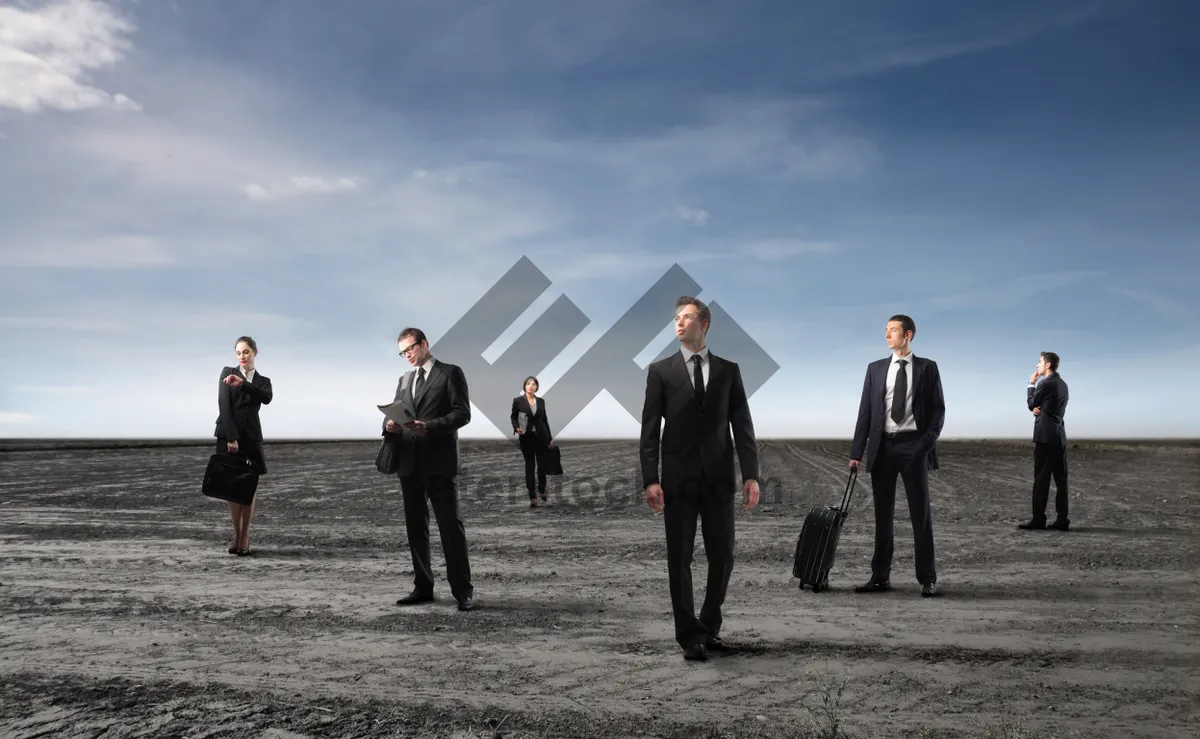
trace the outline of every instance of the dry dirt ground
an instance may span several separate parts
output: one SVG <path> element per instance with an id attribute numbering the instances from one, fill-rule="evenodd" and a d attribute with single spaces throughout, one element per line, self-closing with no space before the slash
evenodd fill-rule
<path id="1" fill-rule="evenodd" d="M 468 474 L 460 480 L 478 608 L 461 614 L 449 594 L 436 535 L 432 551 L 440 580 L 437 602 L 405 609 L 393 603 L 413 587 L 397 481 L 373 470 L 377 442 L 271 444 L 253 529 L 254 558 L 228 555 L 230 527 L 224 505 L 199 494 L 199 483 L 212 445 L 87 448 L 61 443 L 49 450 L 9 441 L 0 452 L 0 735 L 7 737 L 315 737 L 388 736 L 773 737 L 830 735 L 833 723 L 856 737 L 1040 736 L 1194 737 L 1200 724 L 1197 568 L 1200 443 L 1074 443 L 1070 451 L 1073 530 L 1021 532 L 1014 525 L 1028 516 L 1032 450 L 1025 442 L 942 442 L 943 468 L 931 477 L 937 558 L 944 598 L 922 600 L 913 572 L 912 537 L 903 496 L 898 500 L 893 592 L 868 596 L 852 592 L 868 575 L 873 524 L 869 477 L 859 481 L 828 592 L 800 591 L 790 569 L 797 535 L 809 507 L 838 500 L 845 480 L 846 442 L 762 442 L 763 504 L 737 516 L 737 558 L 726 605 L 723 635 L 734 649 L 703 664 L 685 662 L 672 636 L 662 519 L 646 508 L 636 483 L 636 441 L 562 443 L 566 476 L 553 480 L 548 506 L 529 509 L 518 450 L 505 444 L 463 443 Z M 697 541 L 697 601 L 702 600 L 704 555 Z"/>

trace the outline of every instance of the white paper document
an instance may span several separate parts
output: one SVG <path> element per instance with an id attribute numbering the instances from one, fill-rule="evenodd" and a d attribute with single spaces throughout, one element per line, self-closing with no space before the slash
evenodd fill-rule
<path id="1" fill-rule="evenodd" d="M 396 401 L 386 405 L 378 405 L 379 410 L 389 419 L 400 425 L 407 423 L 415 419 L 404 405 L 402 401 Z"/>

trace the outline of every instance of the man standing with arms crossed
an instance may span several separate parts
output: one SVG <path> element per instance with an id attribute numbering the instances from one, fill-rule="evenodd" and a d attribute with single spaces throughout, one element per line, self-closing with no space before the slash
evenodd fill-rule
<path id="1" fill-rule="evenodd" d="M 890 590 L 890 571 L 894 546 L 893 526 L 897 478 L 903 479 L 914 536 L 916 575 L 922 586 L 921 597 L 930 597 L 942 594 L 937 584 L 928 472 L 938 469 L 936 442 L 944 425 L 945 407 L 937 362 L 911 354 L 910 344 L 915 334 L 915 323 L 906 314 L 891 316 L 886 325 L 885 338 L 893 356 L 870 363 L 867 369 L 852 446 L 850 468 L 860 468 L 863 453 L 867 454 L 866 469 L 871 475 L 875 513 L 875 539 L 871 580 L 855 589 L 860 593 L 872 593 Z"/>
<path id="2" fill-rule="evenodd" d="M 741 473 L 745 510 L 756 506 L 759 500 L 757 444 L 739 365 L 710 353 L 704 341 L 712 318 L 709 308 L 700 300 L 687 296 L 677 299 L 675 323 L 681 351 L 648 366 L 639 452 L 647 503 L 655 511 L 664 512 L 670 589 L 677 643 L 683 648 L 685 660 L 706 661 L 710 650 L 721 649 L 721 610 L 734 562 L 735 532 L 734 492 L 736 488 L 734 461 L 735 443 Z M 708 563 L 706 596 L 698 618 L 695 614 L 691 568 L 698 516 Z M 659 476 L 660 427 L 662 472 Z"/>
<path id="3" fill-rule="evenodd" d="M 1033 519 L 1018 526 L 1022 529 L 1056 529 L 1064 531 L 1069 530 L 1067 466 L 1066 455 L 1067 442 L 1064 419 L 1068 398 L 1068 387 L 1058 374 L 1059 356 L 1052 352 L 1041 352 L 1036 370 L 1031 376 L 1027 391 L 1027 405 L 1035 417 L 1033 439 L 1035 443 L 1034 460 L 1034 479 L 1032 495 Z M 1047 526 L 1046 513 L 1051 476 L 1056 486 L 1056 520 Z"/>

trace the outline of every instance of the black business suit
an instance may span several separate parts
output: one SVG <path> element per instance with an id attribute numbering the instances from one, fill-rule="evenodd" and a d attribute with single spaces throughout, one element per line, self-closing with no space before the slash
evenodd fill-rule
<path id="1" fill-rule="evenodd" d="M 260 475 L 266 474 L 267 470 L 263 453 L 263 435 L 259 416 L 260 406 L 271 403 L 273 392 L 270 379 L 255 369 L 252 378 L 248 381 L 240 368 L 223 367 L 219 380 L 218 397 L 219 415 L 214 428 L 217 452 L 228 452 L 227 442 L 237 441 L 239 450 L 252 461 Z M 224 379 L 235 372 L 244 379 L 242 385 L 235 388 L 225 384 Z"/>
<path id="2" fill-rule="evenodd" d="M 519 414 L 524 413 L 527 417 L 527 427 L 524 433 L 519 435 L 519 445 L 524 457 L 526 482 L 530 501 L 535 499 L 536 495 L 545 493 L 547 485 L 546 475 L 543 464 L 543 454 L 552 440 L 550 429 L 547 418 L 544 399 L 535 395 L 536 410 L 532 409 L 524 393 L 513 399 L 511 418 L 514 434 L 519 429 Z M 535 490 L 535 462 L 537 470 Z"/>
<path id="3" fill-rule="evenodd" d="M 1039 383 L 1030 385 L 1027 390 L 1027 403 L 1029 410 L 1040 407 L 1040 415 L 1035 416 L 1033 438 L 1035 445 L 1034 459 L 1033 510 L 1033 523 L 1045 524 L 1050 482 L 1052 477 L 1056 488 L 1056 505 L 1057 523 L 1068 523 L 1068 480 L 1066 455 L 1067 443 L 1064 418 L 1069 396 L 1067 385 L 1057 372 L 1052 372 Z"/>
<path id="4" fill-rule="evenodd" d="M 757 447 L 753 425 L 739 365 L 704 351 L 708 372 L 701 405 L 695 383 L 695 368 L 687 348 L 648 366 L 639 450 L 644 487 L 657 482 L 663 488 L 669 581 L 677 642 L 684 648 L 718 637 L 722 621 L 721 611 L 734 561 L 735 539 L 734 531 L 736 477 L 734 455 L 736 451 L 743 482 L 759 477 Z M 691 568 L 698 515 L 708 563 L 706 597 L 697 619 L 694 609 Z"/>
<path id="5" fill-rule="evenodd" d="M 404 374 L 399 381 L 394 401 L 402 401 L 413 417 L 426 423 L 426 435 L 419 437 L 402 427 L 396 432 L 382 431 L 395 442 L 397 473 L 401 481 L 407 534 L 414 567 L 415 589 L 424 594 L 433 594 L 434 582 L 430 561 L 429 504 L 433 506 L 447 567 L 447 577 L 454 597 L 460 601 L 473 595 L 464 524 L 454 478 L 461 473 L 458 430 L 469 422 L 471 415 L 466 377 L 460 367 L 430 358 L 423 387 L 414 401 L 413 389 L 420 367 Z"/>
<path id="6" fill-rule="evenodd" d="M 905 376 L 909 391 L 902 422 L 905 426 L 915 425 L 915 429 L 889 432 L 887 428 L 891 409 L 884 403 L 889 387 L 889 372 L 895 355 L 870 363 L 867 368 L 850 458 L 861 461 L 866 453 L 865 470 L 871 473 L 876 528 L 871 580 L 882 582 L 889 581 L 894 545 L 894 514 L 897 477 L 903 480 L 913 529 L 917 578 L 923 585 L 936 583 L 935 555 L 928 481 L 928 472 L 939 468 L 936 445 L 945 421 L 945 404 L 937 362 L 910 354 L 904 360 Z M 891 386 L 894 391 L 899 375 L 898 366 Z"/>

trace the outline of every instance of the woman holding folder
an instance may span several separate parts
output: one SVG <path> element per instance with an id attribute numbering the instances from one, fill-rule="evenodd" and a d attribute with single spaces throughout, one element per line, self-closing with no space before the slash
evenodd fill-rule
<path id="1" fill-rule="evenodd" d="M 520 447 L 525 461 L 526 482 L 531 508 L 537 508 L 537 497 L 540 496 L 543 501 L 547 500 L 546 490 L 547 482 L 543 455 L 546 449 L 553 446 L 552 437 L 547 419 L 544 399 L 535 395 L 540 385 L 535 376 L 529 376 L 524 383 L 524 392 L 513 400 L 511 417 L 514 433 L 518 435 Z M 535 494 L 535 463 L 537 468 L 537 485 Z"/>
<path id="2" fill-rule="evenodd" d="M 260 475 L 267 473 L 263 451 L 263 436 L 259 416 L 260 406 L 271 403 L 273 392 L 270 380 L 255 369 L 256 343 L 251 337 L 242 336 L 235 343 L 237 367 L 224 367 L 220 375 L 218 397 L 219 413 L 214 434 L 217 452 L 240 453 L 249 458 L 256 472 Z M 240 556 L 252 554 L 249 542 L 250 523 L 254 509 L 254 499 L 245 505 L 228 502 L 234 529 L 234 540 L 228 552 Z"/>

